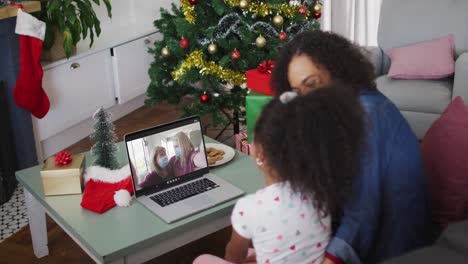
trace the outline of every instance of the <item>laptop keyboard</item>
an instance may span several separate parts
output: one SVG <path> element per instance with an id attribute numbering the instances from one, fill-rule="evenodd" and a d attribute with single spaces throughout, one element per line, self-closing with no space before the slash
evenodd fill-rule
<path id="1" fill-rule="evenodd" d="M 164 207 L 171 204 L 188 198 L 215 188 L 220 187 L 215 183 L 205 178 L 198 180 L 193 182 L 170 190 L 150 197 L 154 201 L 162 207 Z"/>

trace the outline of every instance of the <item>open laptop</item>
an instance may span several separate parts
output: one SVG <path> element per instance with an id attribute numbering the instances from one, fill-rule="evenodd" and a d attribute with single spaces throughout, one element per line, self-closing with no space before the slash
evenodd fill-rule
<path id="1" fill-rule="evenodd" d="M 125 135 L 125 143 L 131 168 L 134 189 L 137 200 L 167 223 L 171 223 L 206 209 L 243 195 L 243 191 L 210 172 L 207 162 L 204 139 L 202 135 L 200 118 L 195 116 L 139 131 Z M 163 158 L 165 152 L 167 159 Z"/>

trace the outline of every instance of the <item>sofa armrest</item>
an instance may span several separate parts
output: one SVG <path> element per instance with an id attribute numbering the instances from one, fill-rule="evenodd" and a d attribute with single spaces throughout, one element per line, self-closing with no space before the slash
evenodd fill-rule
<path id="1" fill-rule="evenodd" d="M 460 96 L 465 100 L 463 101 L 468 102 L 468 52 L 465 52 L 460 55 L 456 61 L 455 69 L 454 82 L 453 90 L 452 95 L 452 101 L 456 96 Z"/>
<path id="2" fill-rule="evenodd" d="M 382 51 L 379 47 L 373 46 L 365 46 L 367 47 L 363 47 L 363 50 L 364 54 L 370 61 L 373 65 L 375 69 L 376 78 L 377 77 L 381 75 L 382 75 L 382 70 L 383 56 Z"/>

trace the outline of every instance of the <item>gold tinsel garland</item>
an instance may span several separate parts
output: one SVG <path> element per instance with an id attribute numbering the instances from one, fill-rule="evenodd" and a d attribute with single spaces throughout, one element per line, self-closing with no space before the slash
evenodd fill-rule
<path id="1" fill-rule="evenodd" d="M 250 1 L 248 7 L 248 11 L 258 16 L 265 17 L 272 14 L 279 14 L 284 16 L 290 19 L 294 17 L 297 13 L 299 7 L 290 5 L 285 3 L 278 5 L 271 5 L 265 2 Z M 226 4 L 232 7 L 239 7 L 240 3 L 240 0 L 223 0 Z M 305 15 L 307 16 L 311 13 L 309 12 Z"/>
<path id="2" fill-rule="evenodd" d="M 196 15 L 195 10 L 195 6 L 191 5 L 189 2 L 189 0 L 182 0 L 180 1 L 182 10 L 186 20 L 191 24 L 195 24 Z"/>
<path id="3" fill-rule="evenodd" d="M 196 50 L 189 54 L 186 58 L 182 63 L 180 67 L 172 72 L 172 77 L 176 80 L 180 79 L 187 71 L 193 68 L 199 69 L 201 74 L 206 75 L 215 75 L 225 82 L 232 83 L 235 87 L 245 83 L 245 74 L 243 73 L 234 71 L 229 69 L 225 69 L 221 66 L 212 61 L 205 61 L 203 58 L 203 52 L 200 50 Z"/>

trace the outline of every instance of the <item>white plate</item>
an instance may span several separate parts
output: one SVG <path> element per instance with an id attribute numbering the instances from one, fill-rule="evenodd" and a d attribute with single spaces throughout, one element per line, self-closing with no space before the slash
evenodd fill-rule
<path id="1" fill-rule="evenodd" d="M 210 148 L 215 148 L 215 149 L 224 151 L 225 153 L 222 160 L 219 160 L 214 164 L 208 166 L 213 167 L 221 165 L 226 163 L 230 161 L 234 158 L 235 154 L 235 150 L 228 146 L 223 144 L 213 143 L 205 143 L 206 149 Z"/>

